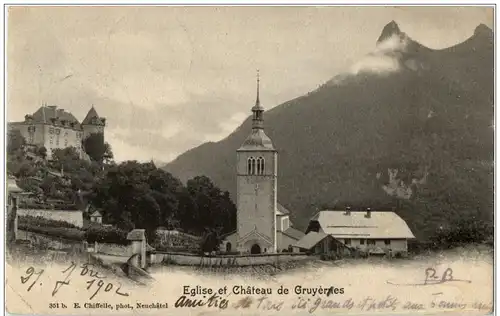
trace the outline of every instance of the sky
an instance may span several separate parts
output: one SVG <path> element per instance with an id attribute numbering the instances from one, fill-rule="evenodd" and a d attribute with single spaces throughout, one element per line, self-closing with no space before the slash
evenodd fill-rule
<path id="1" fill-rule="evenodd" d="M 7 16 L 7 121 L 20 121 L 44 104 L 54 105 L 72 112 L 81 122 L 92 105 L 106 121 L 105 139 L 110 143 L 117 161 L 130 160 L 168 162 L 180 154 L 207 141 L 218 141 L 226 137 L 248 117 L 255 101 L 256 87 L 256 69 L 261 72 L 261 104 L 268 109 L 307 93 L 337 75 L 357 69 L 366 56 L 376 49 L 376 42 L 384 26 L 393 20 L 413 39 L 430 48 L 442 49 L 463 41 L 472 35 L 476 26 L 482 23 L 493 28 L 493 10 L 485 7 L 195 7 L 118 7 L 39 7 L 10 7 Z"/>

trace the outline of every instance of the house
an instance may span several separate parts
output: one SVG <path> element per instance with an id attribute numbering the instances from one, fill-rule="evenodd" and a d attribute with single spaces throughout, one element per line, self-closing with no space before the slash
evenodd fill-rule
<path id="1" fill-rule="evenodd" d="M 297 242 L 293 246 L 294 252 L 307 252 L 311 254 L 331 254 L 333 253 L 338 254 L 343 252 L 345 248 L 345 245 L 331 236 L 323 232 L 317 232 L 311 231 Z"/>
<path id="2" fill-rule="evenodd" d="M 90 221 L 93 223 L 97 223 L 102 224 L 102 214 L 97 210 L 90 215 Z"/>
<path id="3" fill-rule="evenodd" d="M 390 211 L 373 211 L 369 208 L 365 211 L 352 211 L 348 207 L 345 211 L 328 210 L 320 211 L 311 218 L 305 237 L 295 244 L 293 248 L 299 248 L 304 249 L 311 245 L 315 241 L 322 241 L 321 237 L 330 236 L 348 248 L 355 249 L 372 254 L 380 254 L 391 253 L 394 255 L 406 255 L 408 250 L 407 241 L 415 237 L 404 220 L 394 212 Z"/>

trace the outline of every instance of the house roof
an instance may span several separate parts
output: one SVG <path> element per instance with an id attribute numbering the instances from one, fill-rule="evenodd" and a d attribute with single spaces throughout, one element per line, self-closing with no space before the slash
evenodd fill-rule
<path id="1" fill-rule="evenodd" d="M 127 240 L 140 241 L 144 240 L 145 238 L 145 229 L 135 229 L 131 231 L 130 231 L 127 236 Z"/>
<path id="2" fill-rule="evenodd" d="M 55 106 L 41 106 L 37 111 L 33 113 L 32 117 L 34 122 L 39 123 L 51 123 L 51 118 L 58 118 L 59 121 L 64 120 L 75 123 L 77 128 L 78 128 L 80 124 L 73 114 L 64 110 L 65 109 L 59 109 Z"/>
<path id="3" fill-rule="evenodd" d="M 24 191 L 24 190 L 21 189 L 17 184 L 15 177 L 8 176 L 7 181 L 7 189 L 8 193 L 20 193 Z"/>
<path id="4" fill-rule="evenodd" d="M 91 108 L 82 122 L 82 125 L 88 124 L 92 124 L 92 119 L 94 118 L 99 119 L 99 114 L 98 116 L 97 112 L 93 106 Z"/>
<path id="5" fill-rule="evenodd" d="M 238 150 L 239 151 L 255 151 L 253 150 L 262 151 L 275 151 L 274 147 L 271 140 L 265 133 L 263 129 L 252 129 L 252 131 L 246 139 Z"/>
<path id="6" fill-rule="evenodd" d="M 294 239 L 299 240 L 305 236 L 305 235 L 303 232 L 296 229 L 292 227 L 289 227 L 289 228 L 282 232 L 280 232 Z"/>
<path id="7" fill-rule="evenodd" d="M 309 233 L 300 239 L 294 246 L 295 247 L 306 249 L 310 249 L 312 248 L 322 240 L 327 237 L 330 236 L 322 232 L 309 232 Z"/>
<path id="8" fill-rule="evenodd" d="M 102 217 L 102 214 L 97 210 L 95 211 L 89 216 L 94 217 Z"/>
<path id="9" fill-rule="evenodd" d="M 366 212 L 352 211 L 347 216 L 344 211 L 337 211 L 327 210 L 321 211 L 314 216 L 311 220 L 317 220 L 319 223 L 324 233 L 331 235 L 336 238 L 354 238 L 379 239 L 393 238 L 394 239 L 411 239 L 415 237 L 404 220 L 394 212 L 388 211 L 372 211 L 370 218 L 365 217 Z"/>
<path id="10" fill-rule="evenodd" d="M 291 212 L 287 209 L 282 205 L 278 203 L 277 204 L 277 213 L 278 217 L 280 215 L 287 215 Z"/>

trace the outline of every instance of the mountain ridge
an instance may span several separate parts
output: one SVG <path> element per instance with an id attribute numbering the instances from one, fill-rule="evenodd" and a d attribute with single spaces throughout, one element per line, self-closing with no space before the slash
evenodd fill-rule
<path id="1" fill-rule="evenodd" d="M 337 79 L 333 78 L 314 91 L 279 105 L 265 112 L 265 129 L 279 151 L 278 201 L 292 211 L 292 216 L 303 229 L 309 218 L 317 209 L 328 206 L 352 205 L 356 207 L 395 208 L 419 235 L 425 237 L 438 225 L 446 224 L 447 218 L 466 214 L 490 220 L 493 197 L 492 165 L 483 163 L 493 161 L 493 130 L 489 126 L 493 117 L 493 51 L 492 36 L 488 36 L 489 27 L 479 25 L 472 36 L 463 42 L 446 49 L 432 50 L 409 38 L 392 20 L 384 27 L 378 40 L 375 53 L 369 54 L 359 67 Z M 222 141 L 203 144 L 184 153 L 164 167 L 183 181 L 204 173 L 234 197 L 236 183 L 235 168 L 236 150 L 250 131 L 250 119 L 248 118 Z M 423 221 L 430 219 L 436 224 L 426 226 Z M 434 206 L 441 211 L 427 210 Z M 472 184 L 464 185 L 470 177 Z M 443 186 L 450 191 L 442 193 Z M 445 194 L 452 196 L 447 202 Z"/>

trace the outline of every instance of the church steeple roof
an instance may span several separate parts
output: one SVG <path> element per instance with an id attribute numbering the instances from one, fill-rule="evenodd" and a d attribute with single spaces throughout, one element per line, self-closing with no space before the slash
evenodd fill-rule
<path id="1" fill-rule="evenodd" d="M 264 130 L 263 121 L 264 123 L 263 117 L 264 109 L 260 102 L 260 80 L 259 71 L 257 71 L 257 92 L 255 105 L 251 109 L 253 114 L 252 117 L 252 129 L 251 133 L 244 142 L 238 151 L 275 151 L 274 147 L 270 138 L 265 134 Z"/>
<path id="2" fill-rule="evenodd" d="M 253 112 L 258 111 L 264 111 L 264 108 L 261 106 L 260 101 L 260 77 L 259 70 L 257 70 L 257 88 L 256 101 L 254 106 L 252 109 Z"/>

